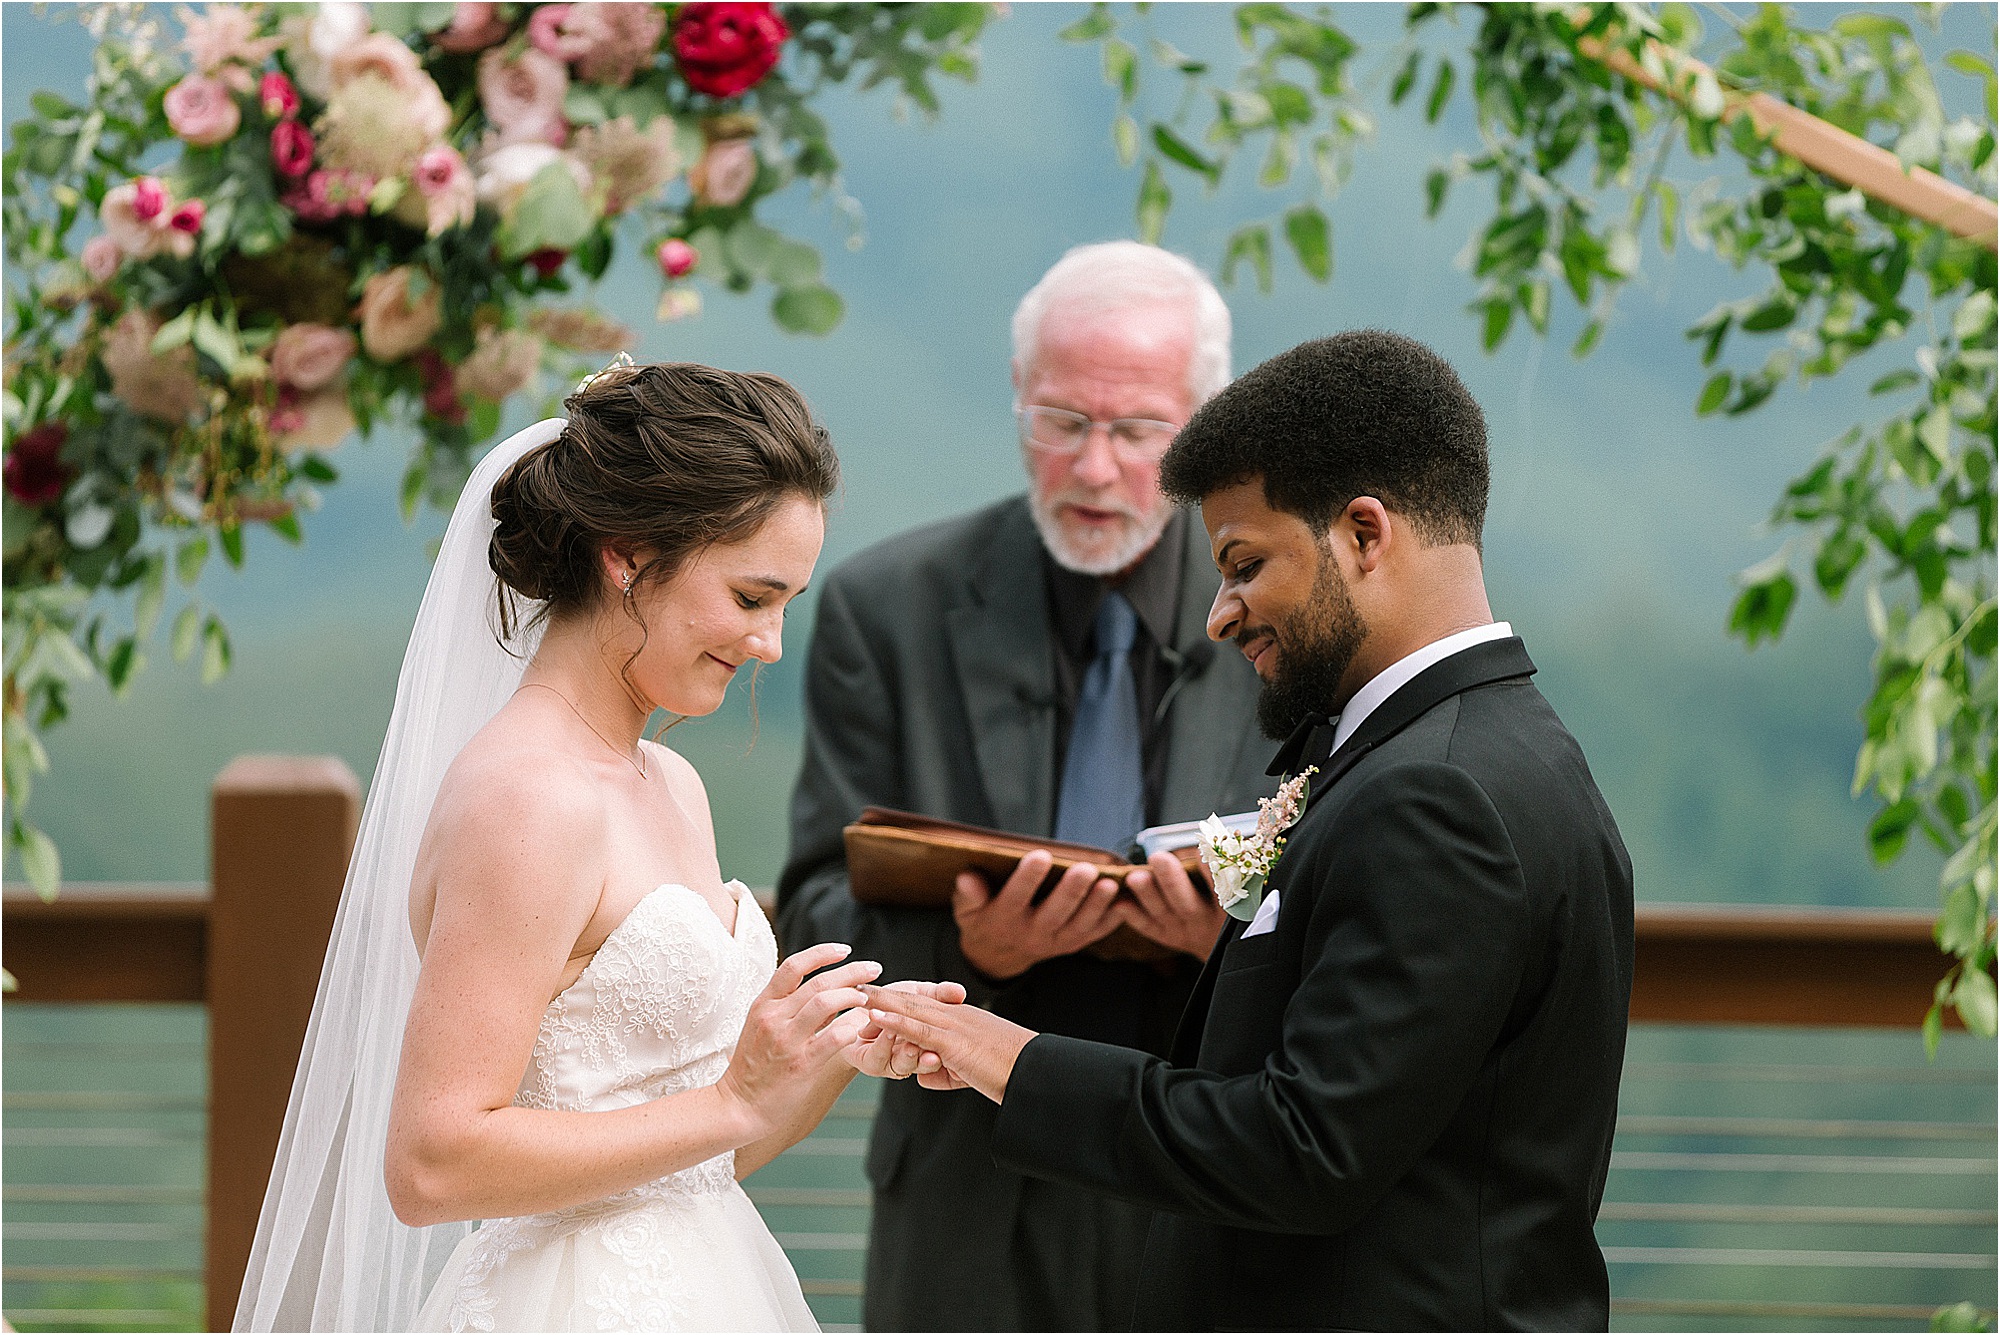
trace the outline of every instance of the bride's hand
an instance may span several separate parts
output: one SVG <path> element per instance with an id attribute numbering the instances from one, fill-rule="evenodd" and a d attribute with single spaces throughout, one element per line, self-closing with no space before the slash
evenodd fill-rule
<path id="1" fill-rule="evenodd" d="M 782 962 L 750 1008 L 728 1067 L 717 1085 L 722 1094 L 734 1101 L 760 1136 L 786 1124 L 792 1114 L 812 1098 L 822 1069 L 855 1041 L 869 1021 L 858 985 L 879 976 L 882 967 L 874 961 L 855 961 L 829 969 L 852 950 L 846 943 L 826 943 L 795 953 Z"/>
<path id="2" fill-rule="evenodd" d="M 845 1051 L 845 1058 L 863 1075 L 894 1079 L 932 1075 L 942 1070 L 937 1056 L 904 1039 L 899 1039 L 871 1021 Z M 963 986 L 955 982 L 936 982 L 901 981 L 890 985 L 891 990 L 913 992 L 950 1004 L 964 1003 L 966 996 Z"/>

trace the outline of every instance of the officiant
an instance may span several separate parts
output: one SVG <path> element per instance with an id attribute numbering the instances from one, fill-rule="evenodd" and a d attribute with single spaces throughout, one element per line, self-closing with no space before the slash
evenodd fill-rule
<path id="1" fill-rule="evenodd" d="M 1211 894 L 1163 853 L 1127 885 L 1072 875 L 1035 903 L 1046 855 L 1033 855 L 1003 884 L 961 875 L 930 910 L 872 906 L 854 897 L 841 832 L 869 804 L 1123 851 L 1143 827 L 1250 809 L 1274 788 L 1255 720 L 1257 678 L 1238 653 L 1218 653 L 1203 629 L 1218 583 L 1201 525 L 1159 492 L 1159 460 L 1195 409 L 1229 382 L 1230 315 L 1217 290 L 1190 262 L 1153 246 L 1120 241 L 1070 250 L 1021 301 L 1012 325 L 1016 434 L 1028 477 L 1027 493 L 887 540 L 851 558 L 825 581 L 807 665 L 805 757 L 792 801 L 789 854 L 779 887 L 779 925 L 788 949 L 841 940 L 885 966 L 884 979 L 959 980 L 976 1003 L 1030 1028 L 1162 1054 L 1224 919 Z M 874 1195 L 863 1316 L 869 1330 L 1122 1330 L 1130 1322 L 1148 1211 L 999 1167 L 991 1154 L 995 1107 L 978 1093 L 925 1094 L 910 1081 L 886 1088 L 866 1158 Z"/>

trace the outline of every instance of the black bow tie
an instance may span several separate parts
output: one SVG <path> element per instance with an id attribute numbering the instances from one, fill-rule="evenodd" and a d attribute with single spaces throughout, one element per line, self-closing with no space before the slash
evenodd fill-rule
<path id="1" fill-rule="evenodd" d="M 1279 776 L 1294 774 L 1304 769 L 1307 763 L 1323 761 L 1326 757 L 1315 753 L 1314 736 L 1322 729 L 1327 729 L 1327 735 L 1320 744 L 1330 753 L 1333 718 L 1323 714 L 1311 713 L 1304 718 L 1280 747 L 1266 771 L 1268 775 Z"/>

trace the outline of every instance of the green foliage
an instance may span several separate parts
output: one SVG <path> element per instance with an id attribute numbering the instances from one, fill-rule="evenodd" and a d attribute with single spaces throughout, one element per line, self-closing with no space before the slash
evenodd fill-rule
<path id="1" fill-rule="evenodd" d="M 1247 266 L 1265 292 L 1273 286 L 1272 234 L 1281 232 L 1300 268 L 1318 283 L 1330 280 L 1333 261 L 1330 225 L 1315 200 L 1335 197 L 1347 176 L 1354 146 L 1372 131 L 1373 121 L 1359 109 L 1347 73 L 1358 47 L 1337 29 L 1276 4 L 1240 5 L 1233 16 L 1236 35 L 1247 55 L 1232 85 L 1213 81 L 1210 66 L 1151 36 L 1138 43 L 1121 35 L 1120 18 L 1102 3 L 1059 34 L 1064 41 L 1100 45 L 1105 79 L 1118 96 L 1111 137 L 1121 165 L 1141 167 L 1135 215 L 1136 233 L 1143 241 L 1160 242 L 1173 200 L 1170 172 L 1187 174 L 1213 193 L 1240 155 L 1256 161 L 1257 181 L 1266 188 L 1301 193 L 1294 179 L 1302 157 L 1312 168 L 1300 201 L 1270 217 L 1243 223 L 1230 235 L 1221 269 L 1226 284 Z M 1167 116 L 1151 115 L 1142 104 L 1149 70 L 1179 86 L 1178 104 Z M 1143 9 L 1133 20 L 1143 30 L 1150 22 Z"/>
<path id="2" fill-rule="evenodd" d="M 1400 50 L 1385 92 L 1390 106 L 1416 105 L 1435 124 L 1464 88 L 1480 132 L 1481 152 L 1455 155 L 1427 175 L 1424 209 L 1434 219 L 1459 183 L 1488 180 L 1493 204 L 1465 251 L 1477 289 L 1468 305 L 1490 352 L 1520 325 L 1546 336 L 1556 294 L 1566 294 L 1587 317 L 1572 352 L 1594 349 L 1620 288 L 1637 273 L 1648 228 L 1668 250 L 1684 238 L 1722 261 L 1769 276 L 1765 292 L 1718 306 L 1687 331 L 1710 374 L 1693 406 L 1697 415 L 1743 415 L 1770 401 L 1788 382 L 1834 376 L 1859 354 L 1901 344 L 1903 365 L 1874 383 L 1893 415 L 1845 433 L 1784 491 L 1772 519 L 1793 534 L 1771 558 L 1744 572 L 1727 626 L 1750 646 L 1783 635 L 1798 595 L 1800 563 L 1822 596 L 1838 601 L 1859 584 L 1878 649 L 1854 784 L 1882 801 L 1867 837 L 1877 859 L 1893 860 L 1917 834 L 1946 853 L 1937 940 L 1957 962 L 1935 995 L 1977 1033 L 1994 1034 L 1995 718 L 1995 256 L 1992 247 L 1909 217 L 1780 153 L 1731 99 L 1763 91 L 1990 199 L 1995 191 L 1995 54 L 1952 52 L 1943 66 L 1982 83 L 1984 116 L 1948 119 L 1924 54 L 1902 18 L 1846 12 L 1817 30 L 1775 4 L 1731 25 L 1713 71 L 1679 59 L 1703 35 L 1691 8 L 1626 4 L 1567 6 L 1410 4 L 1405 24 L 1413 34 L 1450 15 L 1467 39 L 1449 55 Z M 1233 78 L 1188 65 L 1180 112 L 1154 126 L 1140 198 L 1142 236 L 1159 236 L 1171 204 L 1160 164 L 1218 182 L 1240 147 L 1264 145 L 1263 185 L 1285 186 L 1300 137 L 1311 133 L 1324 194 L 1337 190 L 1341 157 L 1371 122 L 1347 80 L 1355 45 L 1327 20 L 1265 3 L 1234 10 L 1245 58 Z M 1269 224 L 1253 220 L 1231 232 L 1220 264 L 1226 282 L 1247 263 L 1269 288 Z M 1748 171 L 1748 186 L 1671 180 L 1666 169 L 1681 149 L 1696 163 L 1726 154 Z M 1294 209 L 1284 227 L 1306 272 L 1324 282 L 1332 245 Z M 1117 40 L 1118 20 L 1102 6 L 1064 37 L 1103 43 Z M 1195 105 L 1215 107 L 1199 154 L 1179 128 Z M 1136 118 L 1135 77 L 1119 62 L 1117 117 Z M 1775 344 L 1751 366 L 1727 356 L 1749 337 Z M 1662 91 L 1616 70 L 1625 57 Z M 1943 1010 L 1933 1009 L 1925 1033 L 1934 1046 Z"/>

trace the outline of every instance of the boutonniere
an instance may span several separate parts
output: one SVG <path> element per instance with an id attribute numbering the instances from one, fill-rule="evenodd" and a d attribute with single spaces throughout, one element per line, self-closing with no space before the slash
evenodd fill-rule
<path id="1" fill-rule="evenodd" d="M 1296 823 L 1304 805 L 1310 777 L 1319 770 L 1311 767 L 1284 783 L 1273 798 L 1260 799 L 1256 830 L 1245 833 L 1232 832 L 1215 813 L 1201 823 L 1198 850 L 1220 906 L 1231 916 L 1244 921 L 1252 920 L 1261 902 L 1268 879 L 1286 844 L 1282 833 Z"/>

